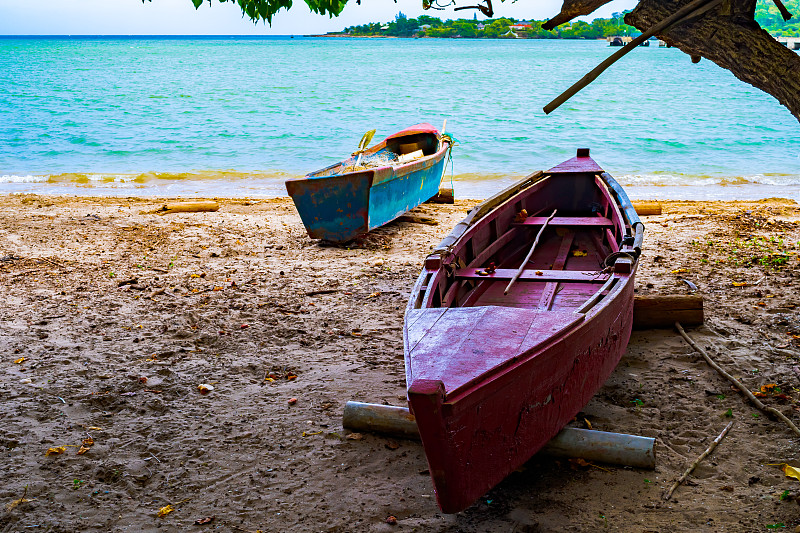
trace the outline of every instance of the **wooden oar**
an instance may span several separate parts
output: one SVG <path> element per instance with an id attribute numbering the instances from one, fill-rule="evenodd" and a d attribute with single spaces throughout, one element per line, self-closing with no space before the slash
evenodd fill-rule
<path id="1" fill-rule="evenodd" d="M 552 213 L 545 221 L 539 231 L 527 255 L 507 286 L 503 295 L 507 295 L 509 291 L 526 267 L 536 247 L 543 232 L 549 223 L 556 214 L 557 210 L 556 208 Z"/>

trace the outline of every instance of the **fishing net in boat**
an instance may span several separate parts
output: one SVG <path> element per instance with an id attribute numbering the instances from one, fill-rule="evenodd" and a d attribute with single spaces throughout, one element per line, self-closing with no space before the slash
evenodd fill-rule
<path id="1" fill-rule="evenodd" d="M 377 153 L 368 155 L 363 155 L 359 161 L 357 156 L 346 163 L 339 166 L 336 170 L 334 174 L 335 175 L 353 172 L 394 165 L 399 162 L 398 155 L 392 152 L 386 151 L 382 151 Z"/>

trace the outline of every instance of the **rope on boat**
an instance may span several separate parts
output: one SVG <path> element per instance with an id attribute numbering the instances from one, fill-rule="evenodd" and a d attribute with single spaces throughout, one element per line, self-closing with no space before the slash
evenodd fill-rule
<path id="1" fill-rule="evenodd" d="M 446 165 L 449 164 L 451 172 L 450 179 L 451 189 L 453 190 L 455 195 L 453 180 L 453 176 L 454 168 L 453 164 L 452 151 L 453 147 L 457 145 L 458 141 L 449 134 L 442 133 L 440 137 L 440 142 L 448 142 L 449 146 L 448 151 L 447 161 Z"/>
<path id="2" fill-rule="evenodd" d="M 636 258 L 633 255 L 626 252 L 613 252 L 604 259 L 603 263 L 605 267 L 612 267 L 615 263 L 617 259 L 622 258 L 627 258 L 634 262 Z"/>

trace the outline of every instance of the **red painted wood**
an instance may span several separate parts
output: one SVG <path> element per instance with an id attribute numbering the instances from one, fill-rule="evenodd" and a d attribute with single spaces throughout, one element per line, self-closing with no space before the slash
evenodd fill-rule
<path id="1" fill-rule="evenodd" d="M 531 457 L 585 405 L 614 368 L 625 349 L 631 330 L 635 263 L 630 273 L 600 273 L 601 262 L 617 245 L 617 236 L 626 228 L 618 207 L 594 178 L 602 170 L 589 157 L 579 157 L 554 168 L 548 178 L 522 190 L 476 222 L 463 225 L 438 252 L 443 261 L 429 263 L 414 286 L 407 311 L 404 332 L 409 405 L 416 416 L 438 502 L 444 513 L 463 510 Z M 546 228 L 530 263 L 508 295 L 502 292 L 526 254 L 536 233 L 536 218 L 557 208 L 573 235 L 571 247 L 558 227 Z M 576 312 L 612 274 L 617 281 L 585 314 Z M 533 215 L 526 224 L 514 225 L 515 214 L 522 208 Z M 498 268 L 492 276 L 477 276 L 476 270 L 485 268 L 491 260 Z M 444 307 L 435 304 L 440 294 L 448 294 Z M 587 256 L 571 254 L 573 248 L 587 251 Z M 600 205 L 608 218 L 594 213 Z M 549 308 L 538 308 L 543 301 Z"/>
<path id="2" fill-rule="evenodd" d="M 555 217 L 548 223 L 548 227 L 553 226 L 606 226 L 613 227 L 614 223 L 609 218 L 597 216 L 590 216 L 586 217 Z M 523 221 L 514 223 L 515 226 L 542 226 L 548 217 L 533 217 L 529 216 Z"/>
<path id="3" fill-rule="evenodd" d="M 464 308 L 449 308 L 432 324 L 426 320 L 417 320 L 409 330 L 409 337 L 420 338 L 411 349 L 411 384 L 418 380 L 438 380 L 444 383 L 445 391 L 449 394 L 491 371 L 505 365 L 518 354 L 523 354 L 546 339 L 561 331 L 568 330 L 583 319 L 582 315 L 571 313 L 555 313 L 536 310 L 489 306 Z M 433 314 L 436 310 L 413 310 L 412 317 L 417 314 Z"/>
<path id="4" fill-rule="evenodd" d="M 590 157 L 575 157 L 558 165 L 547 171 L 550 174 L 577 173 L 582 173 L 599 174 L 605 171 Z"/>
<path id="5" fill-rule="evenodd" d="M 571 283 L 604 283 L 608 278 L 608 274 L 597 271 L 538 270 L 531 268 L 524 271 L 520 276 L 518 281 L 558 282 Z M 485 269 L 468 268 L 463 269 L 458 269 L 455 274 L 456 279 L 471 279 L 487 281 L 489 280 L 496 281 L 510 281 L 516 272 L 516 269 L 496 269 L 494 273 L 484 276 L 478 275 L 477 272 Z"/>
<path id="6" fill-rule="evenodd" d="M 564 236 L 557 255 L 552 267 L 553 270 L 563 270 L 568 258 L 575 235 L 572 231 L 568 231 Z M 546 284 L 539 301 L 538 307 L 545 310 L 550 308 L 554 296 L 559 286 L 559 282 L 551 282 Z"/>

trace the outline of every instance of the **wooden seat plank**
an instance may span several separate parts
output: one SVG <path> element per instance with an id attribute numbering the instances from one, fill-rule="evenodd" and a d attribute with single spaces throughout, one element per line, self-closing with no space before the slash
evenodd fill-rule
<path id="1" fill-rule="evenodd" d="M 557 270 L 541 270 L 529 269 L 522 272 L 518 281 L 557 282 L 570 283 L 604 283 L 610 275 L 597 271 Z M 486 275 L 480 275 L 476 273 L 484 269 L 469 268 L 457 269 L 455 275 L 456 279 L 464 280 L 503 281 L 509 281 L 515 274 L 517 269 L 496 269 L 494 273 Z"/>
<path id="2" fill-rule="evenodd" d="M 588 217 L 554 217 L 548 224 L 548 226 L 590 226 L 613 227 L 613 221 L 607 217 L 593 216 Z M 548 217 L 529 216 L 524 221 L 518 222 L 514 222 L 513 225 L 520 226 L 542 226 Z"/>

